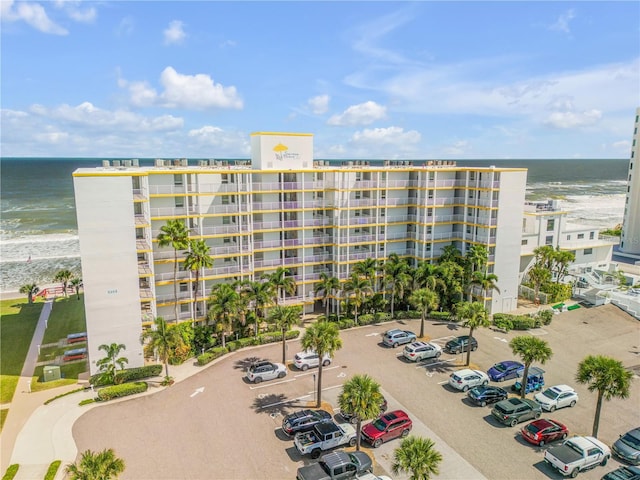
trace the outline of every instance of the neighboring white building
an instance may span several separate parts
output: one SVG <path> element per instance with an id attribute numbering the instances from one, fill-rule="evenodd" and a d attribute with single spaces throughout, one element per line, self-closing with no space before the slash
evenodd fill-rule
<path id="1" fill-rule="evenodd" d="M 640 157 L 640 108 L 636 108 L 636 112 L 632 144 L 628 175 L 628 182 L 620 245 L 618 254 L 628 255 L 640 262 L 640 165 L 638 161 Z"/>
<path id="2" fill-rule="evenodd" d="M 493 313 L 516 310 L 526 176 L 526 169 L 485 167 L 457 167 L 454 162 L 432 161 L 417 166 L 405 160 L 373 167 L 364 161 L 349 161 L 338 167 L 313 159 L 313 138 L 311 134 L 257 133 L 252 134 L 251 164 L 231 165 L 212 160 L 189 165 L 187 160 L 157 160 L 154 167 L 138 167 L 136 161 L 105 161 L 102 168 L 81 168 L 73 173 L 79 232 L 91 373 L 96 373 L 95 361 L 103 356 L 97 346 L 114 342 L 125 344 L 130 367 L 144 364 L 139 334 L 157 315 L 174 322 L 174 251 L 170 248 L 159 248 L 156 239 L 161 227 L 170 219 L 184 219 L 192 238 L 206 240 L 215 264 L 201 272 L 197 304 L 193 294 L 194 273 L 182 269 L 184 254 L 179 254 L 179 321 L 203 320 L 204 298 L 215 283 L 238 279 L 257 279 L 281 266 L 289 269 L 297 284 L 297 291 L 285 302 L 303 305 L 307 313 L 320 303 L 314 297 L 314 286 L 323 272 L 346 281 L 353 264 L 367 258 L 385 259 L 393 252 L 412 261 L 438 259 L 444 247 L 454 244 L 464 255 L 473 244 L 485 245 L 489 253 L 489 271 L 497 274 L 500 291 L 489 292 L 485 302 Z"/>

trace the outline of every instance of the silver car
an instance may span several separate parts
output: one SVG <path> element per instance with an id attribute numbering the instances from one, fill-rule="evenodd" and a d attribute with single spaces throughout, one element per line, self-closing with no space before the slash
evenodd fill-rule
<path id="1" fill-rule="evenodd" d="M 385 332 L 383 336 L 383 344 L 387 346 L 395 348 L 400 345 L 408 343 L 415 342 L 417 338 L 416 334 L 410 331 L 403 330 L 397 329 L 393 329 Z"/>
<path id="2" fill-rule="evenodd" d="M 466 392 L 471 388 L 480 385 L 487 385 L 489 382 L 489 377 L 485 372 L 477 370 L 467 369 L 463 369 L 452 373 L 449 379 L 449 385 L 454 388 Z"/>
<path id="3" fill-rule="evenodd" d="M 439 358 L 442 352 L 442 348 L 436 344 L 419 341 L 406 346 L 403 351 L 403 356 L 408 360 L 416 362 L 431 358 Z"/>

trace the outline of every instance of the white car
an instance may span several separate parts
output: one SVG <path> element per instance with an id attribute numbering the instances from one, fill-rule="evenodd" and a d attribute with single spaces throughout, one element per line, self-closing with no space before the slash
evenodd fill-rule
<path id="1" fill-rule="evenodd" d="M 559 408 L 568 407 L 566 406 L 572 407 L 578 402 L 578 395 L 573 388 L 567 385 L 556 385 L 534 395 L 534 399 L 541 405 L 544 410 L 552 412 Z"/>
<path id="2" fill-rule="evenodd" d="M 297 368 L 305 372 L 308 368 L 319 366 L 319 356 L 316 352 L 312 351 L 297 352 L 294 358 L 294 363 Z M 325 354 L 323 357 L 322 365 L 327 366 L 331 363 L 332 359 L 329 355 Z"/>
<path id="3" fill-rule="evenodd" d="M 458 390 L 465 392 L 469 390 L 470 388 L 481 385 L 487 385 L 489 382 L 489 377 L 485 372 L 477 370 L 467 369 L 463 369 L 452 373 L 449 378 L 449 385 Z"/>
<path id="4" fill-rule="evenodd" d="M 264 380 L 268 380 L 284 378 L 286 376 L 287 372 L 286 366 L 280 363 L 275 363 L 267 361 L 259 361 L 251 364 L 247 370 L 246 377 L 250 382 L 259 383 Z"/>
<path id="5" fill-rule="evenodd" d="M 403 356 L 409 360 L 416 362 L 431 358 L 437 358 L 442 354 L 442 349 L 438 344 L 418 341 L 420 342 L 414 342 L 404 347 Z"/>

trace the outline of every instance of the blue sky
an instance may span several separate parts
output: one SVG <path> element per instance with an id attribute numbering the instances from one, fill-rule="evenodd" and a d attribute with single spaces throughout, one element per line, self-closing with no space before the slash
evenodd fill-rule
<path id="1" fill-rule="evenodd" d="M 636 106 L 640 106 L 640 2 L 564 2 L 560 1 L 512 2 L 355 2 L 73 1 L 1 1 L 1 156 L 248 158 L 250 133 L 258 131 L 314 133 L 315 158 L 418 159 L 629 158 Z"/>

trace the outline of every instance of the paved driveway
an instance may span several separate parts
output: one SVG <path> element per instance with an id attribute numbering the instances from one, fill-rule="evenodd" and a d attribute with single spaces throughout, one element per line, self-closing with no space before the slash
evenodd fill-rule
<path id="1" fill-rule="evenodd" d="M 294 478 L 297 468 L 305 462 L 279 428 L 283 414 L 314 401 L 314 370 L 300 372 L 292 368 L 285 379 L 253 385 L 243 380 L 243 371 L 251 360 L 263 357 L 280 362 L 281 346 L 277 344 L 234 353 L 196 375 L 156 394 L 96 408 L 86 413 L 76 422 L 73 432 L 80 452 L 89 449 L 114 448 L 127 464 L 123 479 L 267 479 Z M 470 464 L 470 470 L 444 467 L 440 478 L 470 478 L 469 473 L 476 469 L 480 476 L 493 479 L 533 479 L 560 478 L 542 462 L 543 450 L 524 443 L 518 436 L 519 428 L 499 425 L 491 417 L 489 408 L 474 407 L 467 403 L 465 394 L 449 388 L 445 383 L 461 357 L 443 354 L 439 361 L 428 360 L 417 365 L 400 358 L 401 350 L 382 347 L 380 333 L 389 328 L 400 327 L 419 332 L 419 320 L 358 328 L 342 332 L 344 346 L 323 376 L 323 398 L 334 405 L 342 383 L 355 373 L 368 373 L 380 382 L 392 408 L 396 405 L 404 408 L 417 423 L 415 434 L 432 433 L 447 462 L 456 463 L 455 452 Z M 596 397 L 574 381 L 577 365 L 586 355 L 600 353 L 616 357 L 629 367 L 640 365 L 640 324 L 612 305 L 593 309 L 580 309 L 556 315 L 551 325 L 529 334 L 539 335 L 550 343 L 554 357 L 544 366 L 547 385 L 566 383 L 575 387 L 581 397 L 576 407 L 543 414 L 544 418 L 554 418 L 568 425 L 572 434 L 590 434 Z M 622 433 L 640 424 L 640 382 L 635 378 L 630 399 L 606 402 L 603 408 L 599 438 L 609 445 Z M 522 332 L 504 334 L 481 328 L 476 334 L 480 347 L 472 356 L 472 362 L 484 371 L 498 361 L 513 358 L 507 341 Z M 426 333 L 441 345 L 453 336 L 468 333 L 454 324 L 427 322 Z M 393 449 L 400 441 L 396 440 L 373 451 L 377 473 L 389 472 Z M 597 479 L 620 464 L 613 460 L 605 467 L 581 474 L 583 479 Z M 298 341 L 287 344 L 289 360 L 299 349 Z"/>

